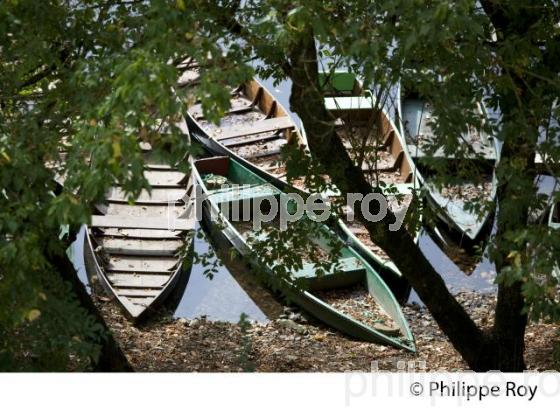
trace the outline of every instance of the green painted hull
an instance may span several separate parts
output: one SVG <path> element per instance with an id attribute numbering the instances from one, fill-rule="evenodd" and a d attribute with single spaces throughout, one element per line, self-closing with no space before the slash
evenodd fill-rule
<path id="1" fill-rule="evenodd" d="M 398 303 L 390 289 L 372 266 L 350 246 L 344 246 L 341 255 L 349 260 L 359 261 L 361 275 L 356 271 L 331 274 L 318 277 L 305 271 L 305 289 L 295 286 L 292 281 L 286 280 L 277 288 L 285 297 L 322 322 L 350 336 L 360 340 L 384 344 L 415 352 L 414 339 Z M 369 326 L 348 316 L 314 295 L 313 290 L 351 286 L 362 282 L 376 302 L 391 318 L 399 329 L 400 335 L 394 336 Z M 223 246 L 230 244 L 256 269 L 263 270 L 271 285 L 273 272 L 270 266 L 263 264 L 252 252 L 252 248 L 234 226 L 220 211 L 217 200 L 212 199 L 212 191 L 208 190 L 198 171 L 203 162 L 197 161 L 193 170 L 197 182 L 205 194 L 210 194 L 203 206 L 204 223 L 215 241 Z M 273 190 L 277 196 L 284 195 L 283 192 L 233 158 L 228 157 L 228 177 L 237 184 L 255 184 L 255 180 Z M 325 225 L 323 229 L 331 235 L 336 235 Z M 302 272 L 293 272 L 292 277 L 298 276 Z M 220 195 L 220 201 L 225 199 Z"/>

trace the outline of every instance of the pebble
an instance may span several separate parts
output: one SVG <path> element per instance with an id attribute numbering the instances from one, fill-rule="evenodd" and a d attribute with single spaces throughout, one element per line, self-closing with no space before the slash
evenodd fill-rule
<path id="1" fill-rule="evenodd" d="M 290 319 L 280 319 L 276 321 L 278 322 L 277 323 L 283 327 L 293 330 L 302 335 L 307 333 L 307 329 L 303 326 L 297 323 Z"/>

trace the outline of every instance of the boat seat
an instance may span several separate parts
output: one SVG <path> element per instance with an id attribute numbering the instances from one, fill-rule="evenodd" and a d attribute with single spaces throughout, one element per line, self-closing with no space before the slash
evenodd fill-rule
<path id="1" fill-rule="evenodd" d="M 329 272 L 325 272 L 325 276 L 334 274 L 339 273 L 349 274 L 354 273 L 365 273 L 365 268 L 358 258 L 354 257 L 347 257 L 339 259 L 339 264 L 336 264 L 340 267 L 336 270 L 337 266 L 332 266 Z M 317 269 L 316 265 L 313 263 L 304 263 L 303 268 L 291 274 L 295 278 L 302 278 L 309 279 L 318 278 L 316 273 Z"/>
<path id="2" fill-rule="evenodd" d="M 269 132 L 273 132 L 286 129 L 290 129 L 294 127 L 294 123 L 289 116 L 282 116 L 258 121 L 251 124 L 226 127 L 221 128 L 222 132 L 213 134 L 214 138 L 220 141 L 246 136 L 247 136 Z"/>
<path id="3" fill-rule="evenodd" d="M 278 189 L 269 184 L 254 184 L 250 185 L 241 185 L 233 187 L 229 187 L 210 191 L 209 195 L 214 203 L 221 203 L 239 201 L 250 199 L 269 198 L 277 195 L 280 193 Z"/>
<path id="4" fill-rule="evenodd" d="M 157 217 L 134 217 L 115 215 L 93 215 L 90 227 L 109 228 L 153 229 L 158 230 L 164 229 L 182 231 L 189 231 L 194 229 L 194 219 L 183 219 L 175 218 L 173 219 Z"/>
<path id="5" fill-rule="evenodd" d="M 352 96 L 348 97 L 328 97 L 324 98 L 325 104 L 325 108 L 330 111 L 345 110 L 358 110 L 365 109 L 370 110 L 374 108 L 374 102 L 371 97 L 357 96 Z"/>
<path id="6" fill-rule="evenodd" d="M 456 155 L 445 155 L 443 148 L 438 148 L 433 154 L 429 154 L 422 149 L 413 144 L 407 144 L 407 148 L 410 155 L 414 159 L 426 157 L 435 158 L 439 158 L 454 159 Z M 491 161 L 495 161 L 497 157 L 496 155 L 496 151 L 490 147 L 485 146 L 478 144 L 473 144 L 472 147 L 477 154 L 481 155 L 484 160 Z M 475 157 L 473 154 L 472 156 L 473 160 Z"/>

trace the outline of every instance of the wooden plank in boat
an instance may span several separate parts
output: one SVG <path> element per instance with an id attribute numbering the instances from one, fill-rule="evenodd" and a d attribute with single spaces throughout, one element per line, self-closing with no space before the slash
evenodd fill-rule
<path id="1" fill-rule="evenodd" d="M 138 289 L 120 288 L 116 288 L 115 290 L 118 296 L 127 296 L 142 297 L 142 298 L 146 297 L 150 298 L 151 297 L 157 297 L 160 292 L 160 290 L 156 289 Z"/>
<path id="2" fill-rule="evenodd" d="M 114 273 L 125 272 L 159 274 L 168 274 L 175 269 L 178 263 L 178 258 L 172 257 L 152 257 L 118 256 L 113 255 L 108 257 L 108 261 L 106 265 L 106 270 Z"/>
<path id="3" fill-rule="evenodd" d="M 180 237 L 182 231 L 173 231 L 162 229 L 163 230 L 145 229 L 132 229 L 110 228 L 98 228 L 102 235 L 116 237 L 130 238 L 147 239 L 175 239 Z"/>
<path id="4" fill-rule="evenodd" d="M 261 184 L 263 185 L 249 186 L 241 186 L 216 190 L 212 191 L 209 195 L 212 201 L 218 204 L 226 202 L 233 202 L 251 200 L 269 198 L 273 198 L 279 194 L 279 190 L 272 185 L 268 184 Z"/>
<path id="5" fill-rule="evenodd" d="M 135 274 L 117 273 L 113 273 L 109 272 L 107 275 L 113 286 L 122 287 L 139 287 L 143 288 L 148 287 L 162 287 L 170 280 L 170 275 L 144 274 Z"/>
<path id="6" fill-rule="evenodd" d="M 252 144 L 257 142 L 261 142 L 265 141 L 278 139 L 283 137 L 277 134 L 273 134 L 269 135 L 259 136 L 254 137 L 244 138 L 243 137 L 234 139 L 227 140 L 222 142 L 223 145 L 227 147 L 232 147 Z"/>
<path id="7" fill-rule="evenodd" d="M 434 153 L 430 155 L 421 148 L 417 146 L 412 144 L 408 144 L 408 151 L 412 158 L 420 158 L 428 156 L 435 158 L 443 158 L 454 159 L 456 155 L 445 155 L 443 148 L 438 148 Z M 479 145 L 472 145 L 473 149 L 475 150 L 476 154 L 480 155 L 483 159 L 491 161 L 496 160 L 496 152 L 492 148 L 486 147 Z M 472 159 L 476 159 L 475 154 L 471 155 Z"/>
<path id="8" fill-rule="evenodd" d="M 255 106 L 250 103 L 246 104 L 241 104 L 238 106 L 232 108 L 223 115 L 240 114 L 246 112 L 252 111 Z M 188 110 L 192 117 L 198 120 L 205 118 L 203 112 L 202 106 L 200 103 L 189 108 Z"/>
<path id="9" fill-rule="evenodd" d="M 374 108 L 374 104 L 373 100 L 369 97 L 357 96 L 345 96 L 343 97 L 327 97 L 324 99 L 325 103 L 325 108 L 330 111 L 345 110 L 355 110 L 368 109 L 370 110 Z"/>
<path id="10" fill-rule="evenodd" d="M 117 215 L 103 215 L 105 216 L 93 215 L 90 226 L 95 227 L 120 228 L 159 229 L 158 230 L 166 229 L 171 230 L 192 230 L 194 227 L 194 221 L 191 219 L 178 219 L 138 217 L 125 217 Z"/>
<path id="11" fill-rule="evenodd" d="M 252 135 L 292 128 L 295 126 L 289 116 L 282 116 L 263 120 L 256 122 L 250 125 L 234 126 L 221 128 L 222 132 L 214 135 L 217 140 L 221 141 L 238 137 Z"/>
<path id="12" fill-rule="evenodd" d="M 103 247 L 103 251 L 109 254 L 131 255 L 146 256 L 172 256 L 176 254 L 179 249 L 183 244 L 183 241 L 179 239 L 173 240 L 160 240 L 138 239 L 119 238 L 107 237 L 99 238 L 95 238 L 99 244 Z"/>
<path id="13" fill-rule="evenodd" d="M 140 204 L 130 205 L 126 203 L 119 203 L 111 202 L 103 208 L 105 215 L 111 215 L 127 217 L 148 218 L 178 218 L 183 214 L 186 209 L 186 204 L 183 202 L 179 202 L 148 204 Z M 167 227 L 162 225 L 161 229 L 165 229 Z"/>
<path id="14" fill-rule="evenodd" d="M 242 157 L 246 159 L 254 159 L 268 156 L 277 155 L 281 153 L 281 149 L 272 149 L 274 150 L 269 150 L 246 155 L 241 154 Z"/>
<path id="15" fill-rule="evenodd" d="M 138 306 L 145 307 L 149 306 L 155 298 L 156 297 L 150 297 L 134 296 L 130 295 L 128 296 L 124 296 L 120 297 L 121 300 L 124 299 L 128 301 L 128 302 Z"/>
<path id="16" fill-rule="evenodd" d="M 144 189 L 134 201 L 135 204 L 144 204 L 151 205 L 177 202 L 182 200 L 185 193 L 185 189 L 179 188 L 178 189 L 172 188 L 162 188 L 154 187 L 150 193 Z M 107 193 L 106 198 L 109 202 L 128 203 L 128 195 L 120 188 L 114 187 Z"/>

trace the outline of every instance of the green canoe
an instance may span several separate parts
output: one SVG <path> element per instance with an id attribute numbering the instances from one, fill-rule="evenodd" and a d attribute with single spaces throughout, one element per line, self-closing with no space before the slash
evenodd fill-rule
<path id="1" fill-rule="evenodd" d="M 274 264 L 267 264 L 253 252 L 252 241 L 267 241 L 266 230 L 255 230 L 250 222 L 242 224 L 235 221 L 231 212 L 227 214 L 222 212 L 225 203 L 231 209 L 242 200 L 252 204 L 256 199 L 273 198 L 277 199 L 286 194 L 240 162 L 229 156 L 214 156 L 194 161 L 193 176 L 196 184 L 202 189 L 200 193 L 205 197 L 202 209 L 203 222 L 216 242 L 222 246 L 232 246 L 257 270 L 265 274 L 266 280 L 291 301 L 323 323 L 359 340 L 384 344 L 415 352 L 414 338 L 398 303 L 390 289 L 377 272 L 355 249 L 345 244 L 341 238 L 326 225 L 320 227 L 320 238 L 315 237 L 312 242 L 324 252 L 328 254 L 330 250 L 329 244 L 338 242 L 342 248 L 336 266 L 322 275 L 317 275 L 314 263 L 304 263 L 302 268 L 289 272 L 289 278 L 282 277 L 280 286 L 274 282 Z M 380 314 L 368 320 L 354 318 L 322 299 L 318 293 L 325 289 L 361 287 L 373 300 Z M 296 279 L 302 280 L 303 286 L 295 286 Z"/>

